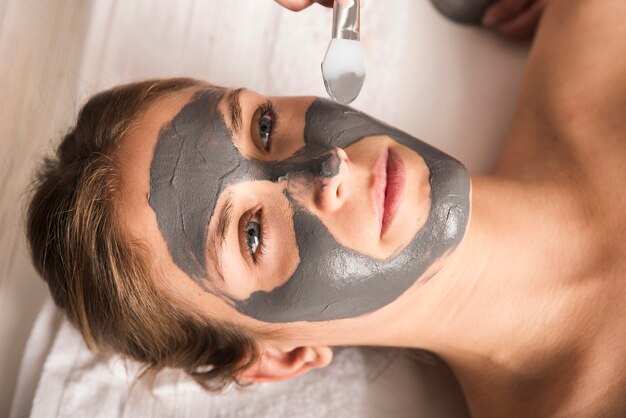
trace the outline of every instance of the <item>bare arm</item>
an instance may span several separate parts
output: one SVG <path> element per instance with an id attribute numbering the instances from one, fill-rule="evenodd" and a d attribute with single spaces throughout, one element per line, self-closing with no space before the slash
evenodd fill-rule
<path id="1" fill-rule="evenodd" d="M 519 100 L 517 112 L 496 172 L 508 174 L 518 172 L 521 167 L 533 169 L 536 163 L 545 164 L 545 158 L 560 158 L 565 155 L 577 160 L 626 154 L 626 2 L 622 0 L 551 0 L 547 7 L 533 46 Z M 582 166 L 589 167 L 588 160 Z"/>

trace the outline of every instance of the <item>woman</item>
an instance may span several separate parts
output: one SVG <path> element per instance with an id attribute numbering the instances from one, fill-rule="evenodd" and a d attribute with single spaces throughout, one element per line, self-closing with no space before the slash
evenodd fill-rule
<path id="1" fill-rule="evenodd" d="M 315 98 L 268 98 L 247 90 L 229 90 L 186 79 L 146 82 L 117 88 L 93 97 L 83 108 L 76 124 L 42 172 L 29 211 L 28 233 L 34 261 L 56 300 L 93 348 L 123 353 L 156 369 L 167 366 L 182 368 L 207 384 L 237 379 L 246 382 L 286 380 L 331 362 L 331 345 L 372 345 L 421 348 L 435 352 L 451 366 L 462 388 L 472 416 L 603 416 L 623 416 L 626 410 L 623 394 L 626 381 L 626 298 L 624 241 L 626 199 L 619 192 L 625 183 L 625 38 L 621 35 L 626 4 L 618 0 L 553 1 L 548 6 L 532 52 L 515 119 L 493 174 L 470 179 L 460 163 L 427 145 L 354 110 Z"/>

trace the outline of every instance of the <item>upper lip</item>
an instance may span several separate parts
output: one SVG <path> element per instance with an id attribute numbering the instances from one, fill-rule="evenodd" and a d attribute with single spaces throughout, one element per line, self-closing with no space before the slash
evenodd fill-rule
<path id="1" fill-rule="evenodd" d="M 374 194 L 375 196 L 375 204 L 380 226 L 380 236 L 382 237 L 392 222 L 396 214 L 401 202 L 404 189 L 404 183 L 405 179 L 404 166 L 400 156 L 391 150 L 387 149 L 381 156 L 376 164 L 375 171 L 376 178 Z"/>
<path id="2" fill-rule="evenodd" d="M 374 201 L 382 236 L 382 230 L 385 202 L 385 192 L 387 185 L 387 165 L 389 152 L 386 148 L 379 158 L 374 168 L 375 179 L 374 194 Z"/>

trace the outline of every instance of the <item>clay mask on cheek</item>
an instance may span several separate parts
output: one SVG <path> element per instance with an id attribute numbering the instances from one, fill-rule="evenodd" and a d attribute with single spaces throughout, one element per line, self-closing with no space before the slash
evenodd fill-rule
<path id="1" fill-rule="evenodd" d="M 331 177 L 337 174 L 341 161 L 332 149 L 336 147 L 345 148 L 367 136 L 387 135 L 421 155 L 430 170 L 431 207 L 427 222 L 416 234 L 408 246 L 392 258 L 380 261 L 358 253 L 339 244 L 320 220 L 300 206 L 286 193 L 293 209 L 293 225 L 300 258 L 300 262 L 292 276 L 282 285 L 268 292 L 254 292 L 246 301 L 225 297 L 242 313 L 266 322 L 318 321 L 353 317 L 376 310 L 392 302 L 416 282 L 433 263 L 459 243 L 465 232 L 469 214 L 469 177 L 464 167 L 457 161 L 427 144 L 353 109 L 322 99 L 316 99 L 306 113 L 304 147 L 286 160 L 271 162 L 244 159 L 234 146 L 231 135 L 217 106 L 224 93 L 214 89 L 198 93 L 160 133 L 151 167 L 150 204 L 156 213 L 160 229 L 176 264 L 195 279 L 208 278 L 204 248 L 207 226 L 219 196 L 230 185 L 245 181 L 290 179 L 296 176 Z"/>

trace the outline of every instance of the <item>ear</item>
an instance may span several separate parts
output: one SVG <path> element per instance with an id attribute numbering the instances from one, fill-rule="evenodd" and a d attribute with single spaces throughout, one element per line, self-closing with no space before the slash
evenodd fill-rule
<path id="1" fill-rule="evenodd" d="M 248 382 L 276 382 L 290 379 L 301 375 L 313 369 L 326 367 L 331 362 L 333 353 L 331 348 L 326 346 L 306 347 L 299 347 L 289 350 L 284 350 L 274 347 L 266 347 L 258 360 L 239 376 L 240 380 Z"/>

